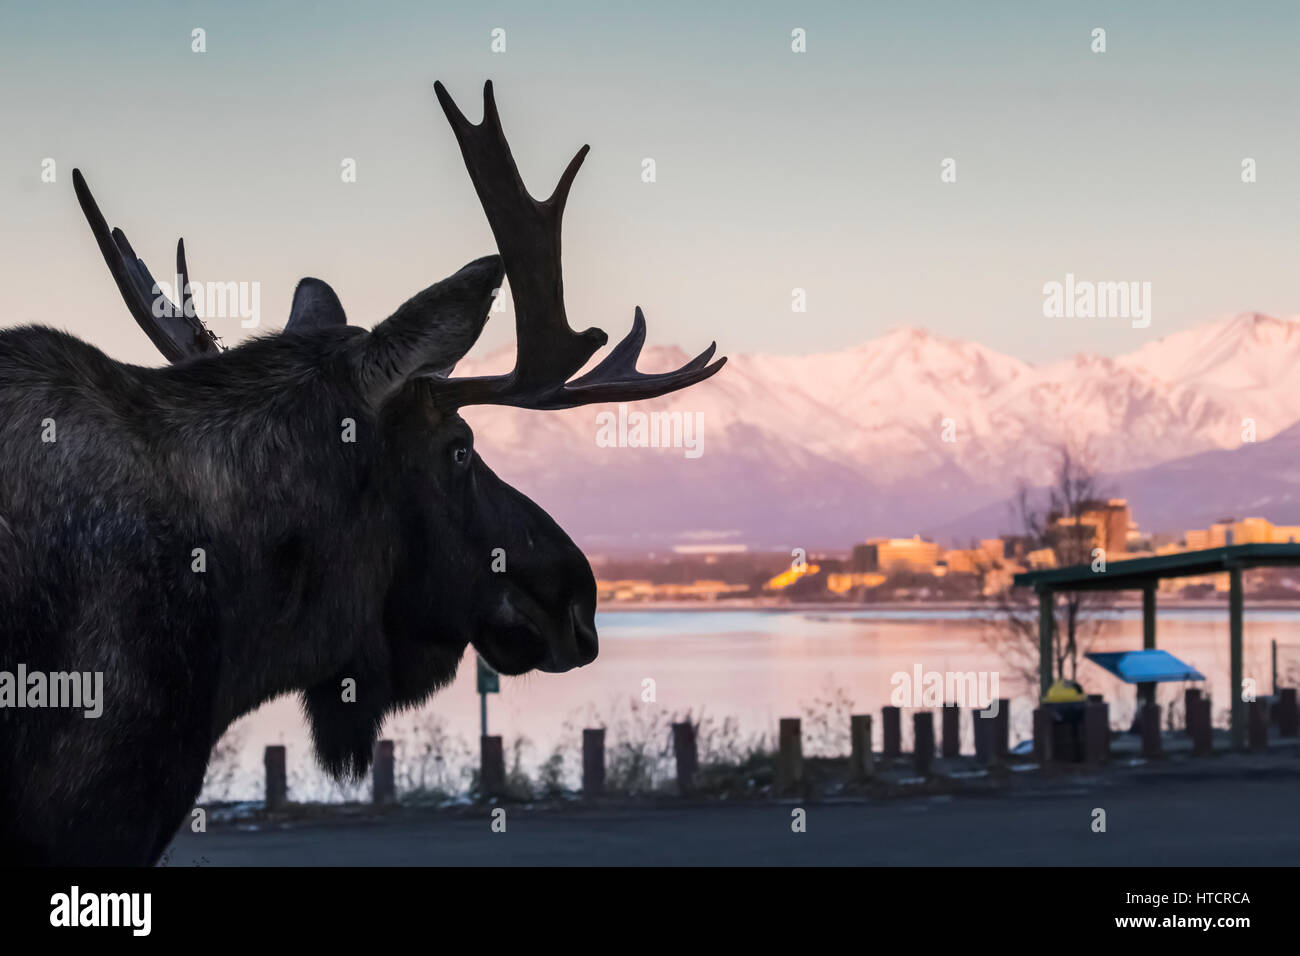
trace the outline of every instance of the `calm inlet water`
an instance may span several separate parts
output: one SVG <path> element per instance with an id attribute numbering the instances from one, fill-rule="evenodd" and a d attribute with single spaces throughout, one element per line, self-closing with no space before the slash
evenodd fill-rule
<path id="1" fill-rule="evenodd" d="M 1012 742 L 1029 736 L 1032 697 L 1005 652 L 990 639 L 991 627 L 968 612 L 933 610 L 889 611 L 660 611 L 599 613 L 600 656 L 592 665 L 563 675 L 537 674 L 501 679 L 501 694 L 489 696 L 489 733 L 504 735 L 507 749 L 524 738 L 523 762 L 530 770 L 560 747 L 570 769 L 575 768 L 581 727 L 626 723 L 634 700 L 638 725 L 687 713 L 733 719 L 741 736 L 774 735 L 780 716 L 804 716 L 807 736 L 814 735 L 814 711 L 828 715 L 835 735 L 849 711 L 875 714 L 876 746 L 880 744 L 879 708 L 890 702 L 894 674 L 921 671 L 998 672 L 1000 696 L 1012 698 Z M 313 768 L 309 734 L 294 696 L 271 702 L 235 725 L 229 737 L 225 793 L 210 780 L 209 796 L 252 797 L 260 793 L 262 749 L 269 744 L 287 745 L 294 796 L 304 800 L 365 793 L 327 787 Z M 429 728 L 435 728 L 448 773 L 460 774 L 476 759 L 480 717 L 472 650 L 455 681 L 420 709 L 391 719 L 383 734 L 404 742 L 401 753 L 428 752 Z M 1218 723 L 1223 721 L 1228 698 L 1229 656 L 1226 609 L 1162 611 L 1158 629 L 1158 644 L 1205 673 Z M 1263 611 L 1246 615 L 1244 675 L 1257 679 L 1259 693 L 1271 693 L 1270 640 L 1278 640 L 1280 675 L 1300 676 L 1300 611 Z M 1131 718 L 1135 691 L 1084 660 L 1078 676 L 1087 691 L 1106 694 L 1115 724 Z M 1093 650 L 1121 650 L 1141 647 L 1140 613 L 1116 611 L 1091 646 Z M 1160 686 L 1161 701 L 1181 700 L 1182 683 Z M 806 744 L 811 753 L 836 743 L 825 736 Z M 646 681 L 653 681 L 654 703 L 641 703 Z M 911 720 L 904 714 L 905 738 Z"/>

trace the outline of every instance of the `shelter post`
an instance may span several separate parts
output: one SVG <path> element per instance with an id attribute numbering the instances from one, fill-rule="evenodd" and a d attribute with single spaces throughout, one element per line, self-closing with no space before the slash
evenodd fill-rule
<path id="1" fill-rule="evenodd" d="M 1230 648 L 1231 740 L 1233 749 L 1241 749 L 1245 742 L 1245 717 L 1242 698 L 1243 662 L 1243 593 L 1242 568 L 1240 564 L 1233 564 L 1230 568 L 1229 612 L 1230 620 Z"/>
<path id="2" fill-rule="evenodd" d="M 1148 650 L 1156 649 L 1156 585 L 1152 583 L 1143 587 L 1143 649 Z M 1155 682 L 1144 682 L 1139 687 L 1139 693 L 1140 703 L 1139 712 L 1141 713 L 1141 705 L 1152 704 L 1156 703 Z"/>
<path id="3" fill-rule="evenodd" d="M 1040 680 L 1040 695 L 1045 697 L 1052 683 L 1053 659 L 1054 593 L 1050 588 L 1040 587 L 1038 591 L 1039 603 Z"/>

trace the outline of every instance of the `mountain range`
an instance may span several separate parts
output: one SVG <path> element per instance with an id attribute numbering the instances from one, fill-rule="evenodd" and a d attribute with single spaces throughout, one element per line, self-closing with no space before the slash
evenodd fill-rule
<path id="1" fill-rule="evenodd" d="M 691 389 L 628 407 L 627 412 L 663 412 L 696 416 L 702 430 L 698 457 L 682 448 L 611 447 L 599 439 L 601 415 L 619 409 L 599 406 L 545 413 L 490 407 L 465 409 L 480 452 L 492 469 L 546 507 L 588 552 L 653 550 L 693 544 L 742 544 L 752 549 L 841 548 L 870 537 L 927 534 L 947 543 L 1016 530 L 1006 501 L 1020 483 L 1048 483 L 1062 447 L 1068 446 L 1097 473 L 1106 492 L 1128 498 L 1143 529 L 1174 531 L 1248 513 L 1300 524 L 1300 390 L 1291 381 L 1300 371 L 1300 321 L 1247 313 L 1175 333 L 1116 358 L 1085 354 L 1041 365 L 913 328 L 902 328 L 843 351 L 801 356 L 734 354 L 719 375 Z M 509 369 L 512 347 L 461 364 L 456 374 L 484 374 Z M 680 365 L 689 357 L 674 347 L 646 348 L 640 367 L 653 372 Z"/>

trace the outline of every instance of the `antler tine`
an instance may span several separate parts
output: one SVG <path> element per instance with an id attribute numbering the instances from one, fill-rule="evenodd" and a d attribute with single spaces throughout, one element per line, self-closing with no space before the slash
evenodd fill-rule
<path id="1" fill-rule="evenodd" d="M 710 378 L 726 364 L 725 356 L 710 364 L 706 364 L 717 346 L 711 345 L 705 352 L 681 368 L 672 372 L 653 374 L 638 373 L 626 379 L 595 382 L 583 386 L 567 385 L 544 408 L 559 409 L 595 404 L 638 401 L 653 398 L 689 387 Z"/>
<path id="2" fill-rule="evenodd" d="M 716 343 L 712 343 L 704 351 L 681 367 L 671 372 L 650 374 L 638 372 L 636 366 L 646 335 L 646 323 L 641 309 L 637 306 L 632 328 L 626 337 L 590 372 L 565 384 L 555 399 L 571 404 L 554 406 L 563 407 L 601 402 L 624 401 L 654 397 L 704 380 L 716 373 L 726 362 L 725 356 L 710 367 L 709 362 L 716 350 Z"/>
<path id="3" fill-rule="evenodd" d="M 554 208 L 558 215 L 562 215 L 566 205 L 571 186 L 590 149 L 589 145 L 584 145 L 577 152 L 566 168 L 551 195 L 543 204 Z"/>
<path id="4" fill-rule="evenodd" d="M 466 166 L 503 259 L 515 303 L 517 350 L 514 379 L 533 388 L 560 384 L 577 372 L 608 339 L 604 332 L 593 327 L 577 334 L 569 325 L 564 307 L 561 262 L 561 223 L 568 192 L 588 150 L 586 146 L 571 160 L 550 198 L 540 203 L 527 191 L 503 131 L 490 80 L 485 84 L 483 121 L 471 125 L 439 81 L 434 89 L 457 139 Z"/>
<path id="5" fill-rule="evenodd" d="M 178 238 L 176 257 L 177 274 L 180 278 L 181 286 L 180 292 L 182 297 L 181 309 L 184 316 L 195 316 L 196 312 L 193 305 L 192 291 L 190 285 L 184 247 L 183 238 Z"/>
<path id="6" fill-rule="evenodd" d="M 154 291 L 158 286 L 144 262 L 135 253 L 122 229 L 110 229 L 79 169 L 73 169 L 73 184 L 80 205 L 111 274 L 133 318 L 163 355 L 172 362 L 198 355 L 220 352 L 220 348 L 213 336 L 194 315 L 183 246 L 178 243 L 177 258 L 178 274 L 182 276 L 181 309 L 166 299 L 168 307 L 162 315 L 156 315 L 153 305 L 159 294 Z"/>
<path id="7" fill-rule="evenodd" d="M 182 299 L 181 314 L 195 326 L 194 337 L 195 345 L 205 352 L 217 352 L 225 350 L 221 340 L 197 315 L 193 300 L 184 248 L 183 238 L 179 238 L 177 245 L 177 274 L 180 278 Z"/>
<path id="8" fill-rule="evenodd" d="M 635 309 L 632 329 L 598 365 L 585 375 L 573 380 L 570 384 L 575 386 L 597 380 L 604 376 L 617 372 L 635 372 L 637 362 L 646 337 L 646 323 L 641 309 L 638 305 Z"/>
<path id="9" fill-rule="evenodd" d="M 484 102 L 484 114 L 482 125 L 490 129 L 496 134 L 496 138 L 506 147 L 506 152 L 509 153 L 509 149 L 505 139 L 498 108 L 495 100 L 493 82 L 489 79 L 485 81 L 483 94 Z M 522 180 L 519 176 L 519 180 L 522 187 Z"/>

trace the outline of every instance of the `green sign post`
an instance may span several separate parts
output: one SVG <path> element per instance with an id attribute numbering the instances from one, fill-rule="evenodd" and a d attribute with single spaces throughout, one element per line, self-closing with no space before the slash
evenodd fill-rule
<path id="1" fill-rule="evenodd" d="M 499 693 L 500 682 L 499 675 L 484 660 L 480 654 L 477 658 L 477 691 L 480 695 L 481 735 L 485 738 L 488 734 L 487 725 L 487 694 Z"/>

